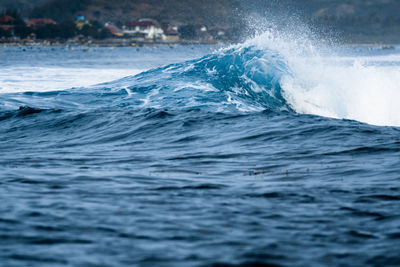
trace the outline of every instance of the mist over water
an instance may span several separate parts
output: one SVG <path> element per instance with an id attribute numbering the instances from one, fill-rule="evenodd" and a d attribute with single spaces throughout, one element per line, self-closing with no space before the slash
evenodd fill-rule
<path id="1" fill-rule="evenodd" d="M 319 265 L 342 266 L 395 266 L 399 264 L 400 208 L 400 139 L 398 106 L 400 58 L 398 50 L 383 50 L 379 47 L 340 47 L 317 41 L 300 27 L 278 32 L 272 27 L 243 43 L 224 48 L 209 48 L 201 46 L 151 48 L 83 51 L 35 50 L 15 53 L 15 48 L 5 48 L 0 56 L 8 68 L 21 71 L 0 76 L 0 141 L 0 261 L 10 266 L 98 265 L 103 266 L 137 265 L 142 266 L 308 266 Z M 21 61 L 28 55 L 42 60 L 42 78 L 31 79 L 37 69 Z M 89 80 L 75 73 L 90 69 L 90 80 L 101 84 L 65 89 L 69 82 L 88 84 Z M 63 59 L 64 64 L 58 88 L 50 89 L 58 64 Z M 82 66 L 75 60 L 84 58 Z"/>

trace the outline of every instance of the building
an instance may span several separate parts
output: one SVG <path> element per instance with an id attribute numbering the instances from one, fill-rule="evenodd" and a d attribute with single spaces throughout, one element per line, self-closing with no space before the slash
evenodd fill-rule
<path id="1" fill-rule="evenodd" d="M 169 30 L 164 31 L 163 41 L 169 43 L 179 42 L 180 38 L 178 32 L 176 30 L 172 29 L 167 29 Z"/>
<path id="2" fill-rule="evenodd" d="M 36 28 L 44 25 L 53 24 L 53 25 L 57 24 L 54 20 L 47 18 L 37 18 L 33 19 L 29 19 L 26 23 L 27 26 L 29 27 Z"/>
<path id="3" fill-rule="evenodd" d="M 75 20 L 75 21 L 80 22 L 78 21 L 82 22 L 85 21 L 85 14 L 81 12 L 79 12 L 76 17 Z"/>
<path id="4" fill-rule="evenodd" d="M 82 12 L 78 12 L 75 18 L 75 24 L 80 31 L 85 25 L 91 26 L 91 25 L 88 20 L 86 20 L 85 14 Z"/>
<path id="5" fill-rule="evenodd" d="M 124 35 L 139 39 L 150 40 L 160 40 L 164 38 L 164 32 L 160 26 L 156 21 L 148 19 L 141 19 L 143 20 L 135 21 L 131 21 L 127 23 L 123 26 L 122 31 Z"/>
<path id="6" fill-rule="evenodd" d="M 14 25 L 13 25 L 15 20 L 14 18 L 8 15 L 6 15 L 1 17 L 0 18 L 0 28 L 6 31 L 12 31 L 14 27 Z"/>
<path id="7" fill-rule="evenodd" d="M 110 31 L 112 35 L 119 37 L 122 37 L 124 35 L 121 29 L 120 29 L 115 25 L 112 23 L 108 22 L 106 23 L 105 24 L 105 28 L 109 30 Z"/>
<path id="8" fill-rule="evenodd" d="M 227 38 L 227 29 L 222 27 L 212 27 L 208 32 L 211 34 L 213 39 L 216 40 L 226 40 Z"/>
<path id="9" fill-rule="evenodd" d="M 14 24 L 12 23 L 16 20 L 14 18 L 8 15 L 6 15 L 1 17 L 0 18 L 0 24 L 2 25 L 4 24 L 9 25 Z"/>

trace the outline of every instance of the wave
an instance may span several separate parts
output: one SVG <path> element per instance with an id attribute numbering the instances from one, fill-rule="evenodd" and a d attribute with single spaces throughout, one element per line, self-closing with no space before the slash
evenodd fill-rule
<path id="1" fill-rule="evenodd" d="M 343 119 L 351 119 L 378 125 L 393 125 L 400 126 L 400 112 L 397 102 L 400 96 L 400 72 L 398 66 L 369 66 L 358 57 L 341 57 L 327 49 L 323 51 L 306 39 L 282 37 L 270 32 L 266 32 L 241 44 L 216 51 L 202 58 L 166 66 L 114 81 L 87 88 L 76 88 L 62 91 L 44 92 L 29 92 L 18 94 L 11 94 L 12 102 L 3 94 L 3 106 L 11 106 L 15 108 L 26 106 L 42 109 L 91 109 L 121 107 L 136 109 L 150 108 L 155 109 L 175 110 L 191 108 L 198 108 L 209 111 L 224 112 L 248 112 L 265 110 L 294 112 Z"/>
<path id="2" fill-rule="evenodd" d="M 160 108 L 160 107 L 173 109 L 198 107 L 220 111 L 232 110 L 249 111 L 268 109 L 273 110 L 286 110 L 290 109 L 282 95 L 281 80 L 283 76 L 287 74 L 287 67 L 284 59 L 278 53 L 268 50 L 258 49 L 254 46 L 239 46 L 222 50 L 197 60 L 172 65 L 146 72 L 134 77 L 129 77 L 116 82 L 103 85 L 109 88 L 124 88 L 132 98 L 136 100 L 138 105 L 142 107 Z"/>
<path id="3" fill-rule="evenodd" d="M 18 95 L 19 106 L 32 106 L 44 108 L 79 108 L 85 109 L 92 108 L 127 106 L 134 108 L 157 108 L 168 109 L 199 108 L 221 112 L 228 111 L 287 110 L 291 109 L 282 95 L 281 80 L 283 76 L 287 74 L 287 67 L 284 58 L 272 50 L 258 49 L 254 46 L 237 46 L 221 50 L 199 59 L 171 65 L 147 71 L 135 76 L 130 76 L 116 81 L 105 83 L 89 88 L 77 88 L 63 91 L 41 92 L 26 92 Z M 54 105 L 49 107 L 49 102 Z"/>

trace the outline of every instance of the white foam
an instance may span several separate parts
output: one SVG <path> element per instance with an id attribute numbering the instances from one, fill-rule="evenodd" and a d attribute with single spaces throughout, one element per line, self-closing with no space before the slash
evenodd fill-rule
<path id="1" fill-rule="evenodd" d="M 193 89 L 194 89 L 206 92 L 218 92 L 218 90 L 210 83 L 206 83 L 198 81 L 193 83 L 181 82 L 177 84 L 175 90 L 174 88 L 174 92 L 177 92 L 188 88 Z"/>
<path id="2" fill-rule="evenodd" d="M 355 58 L 352 66 L 332 64 L 326 62 L 316 65 L 315 64 L 296 66 L 292 77 L 287 76 L 282 81 L 282 87 L 284 91 L 284 95 L 287 100 L 297 112 L 325 116 L 329 117 L 350 119 L 377 125 L 385 125 L 400 126 L 400 106 L 398 102 L 400 98 L 400 67 L 392 67 L 366 66 Z"/>
<path id="3" fill-rule="evenodd" d="M 289 68 L 288 75 L 284 76 L 281 82 L 284 97 L 296 112 L 342 119 L 349 119 L 376 125 L 387 126 L 400 126 L 400 52 L 382 55 L 374 55 L 371 50 L 371 55 L 358 56 L 355 51 L 353 56 L 345 56 L 326 47 L 321 48 L 324 52 L 320 54 L 318 48 L 310 38 L 293 35 L 278 35 L 270 30 L 247 42 L 246 45 L 254 45 L 262 49 L 272 49 L 282 55 Z"/>
<path id="4" fill-rule="evenodd" d="M 121 69 L 89 68 L 77 68 L 55 67 L 38 67 L 16 66 L 15 67 L 3 68 L 0 74 L 0 93 L 9 93 L 31 91 L 42 92 L 52 90 L 62 90 L 74 87 L 83 87 L 114 80 L 120 78 L 130 75 L 134 75 L 139 73 L 143 70 Z"/>

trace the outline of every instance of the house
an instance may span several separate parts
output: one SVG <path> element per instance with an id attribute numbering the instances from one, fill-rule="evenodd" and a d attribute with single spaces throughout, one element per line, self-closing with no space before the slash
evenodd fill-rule
<path id="1" fill-rule="evenodd" d="M 85 16 L 83 12 L 79 12 L 76 17 L 75 20 L 75 21 L 80 22 L 85 21 Z"/>
<path id="2" fill-rule="evenodd" d="M 86 20 L 85 14 L 82 12 L 78 12 L 75 18 L 75 23 L 76 27 L 80 30 L 86 25 L 91 26 L 91 25 L 88 20 Z"/>
<path id="3" fill-rule="evenodd" d="M 120 29 L 115 25 L 109 22 L 108 22 L 106 23 L 105 24 L 105 28 L 109 30 L 114 36 L 121 37 L 124 35 L 121 29 Z"/>
<path id="4" fill-rule="evenodd" d="M 171 28 L 172 29 L 166 29 L 168 30 L 164 31 L 163 41 L 166 42 L 170 43 L 179 42 L 180 38 L 178 32 L 175 30 Z"/>
<path id="5" fill-rule="evenodd" d="M 36 18 L 32 19 L 29 19 L 26 23 L 27 26 L 29 27 L 36 28 L 44 25 L 53 24 L 53 25 L 57 24 L 54 20 L 47 18 Z"/>
<path id="6" fill-rule="evenodd" d="M 222 27 L 216 27 L 218 26 L 211 28 L 210 31 L 213 36 L 214 34 L 214 37 L 220 37 L 225 36 L 227 30 L 226 29 Z"/>
<path id="7" fill-rule="evenodd" d="M 208 31 L 212 36 L 214 40 L 226 40 L 227 36 L 227 30 L 226 28 L 215 26 L 217 27 L 213 27 Z"/>
<path id="8" fill-rule="evenodd" d="M 14 18 L 8 15 L 6 15 L 1 17 L 0 18 L 0 28 L 6 31 L 12 31 L 14 27 L 14 25 L 13 25 L 15 20 Z"/>
<path id="9" fill-rule="evenodd" d="M 8 15 L 7 15 L 0 17 L 0 24 L 3 25 L 9 25 L 14 24 L 12 23 L 16 20 L 14 18 Z"/>
<path id="10" fill-rule="evenodd" d="M 138 21 L 131 21 L 127 23 L 123 26 L 123 34 L 129 36 L 136 38 L 143 38 L 147 40 L 150 40 L 163 39 L 164 32 L 160 26 L 156 21 L 148 19 L 142 19 Z"/>
<path id="11" fill-rule="evenodd" d="M 211 33 L 206 25 L 195 25 L 196 30 L 196 34 L 198 38 L 201 43 L 210 44 L 214 43 L 214 38 L 211 34 Z"/>
<path id="12" fill-rule="evenodd" d="M 6 31 L 12 30 L 14 26 L 12 25 L 0 25 L 0 28 Z"/>

